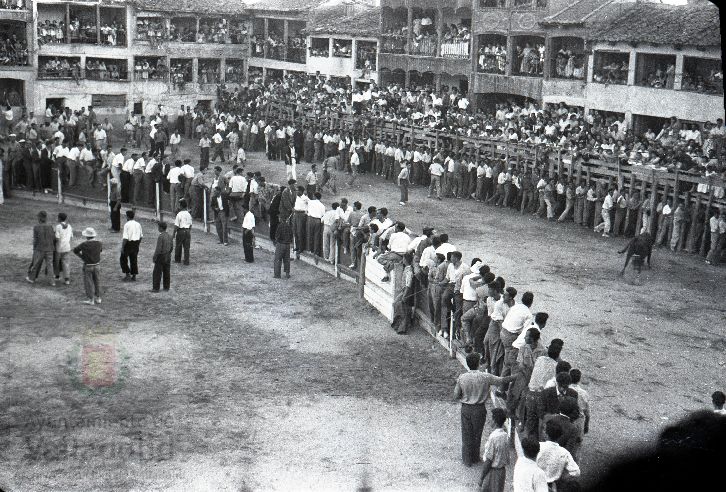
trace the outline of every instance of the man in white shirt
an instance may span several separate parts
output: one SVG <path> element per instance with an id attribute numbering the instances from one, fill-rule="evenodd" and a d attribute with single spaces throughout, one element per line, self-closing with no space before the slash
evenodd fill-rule
<path id="1" fill-rule="evenodd" d="M 133 196 L 133 205 L 135 206 L 143 201 L 143 192 L 144 188 L 143 184 L 146 165 L 146 152 L 143 152 L 139 158 L 135 162 L 133 166 L 133 187 L 134 191 Z"/>
<path id="2" fill-rule="evenodd" d="M 134 153 L 124 161 L 121 170 L 121 178 L 120 182 L 121 188 L 121 201 L 125 203 L 129 202 L 131 197 L 132 177 L 133 169 L 136 162 L 137 154 Z"/>
<path id="3" fill-rule="evenodd" d="M 83 148 L 83 144 L 79 142 L 76 146 L 69 148 L 68 153 L 66 160 L 66 164 L 70 172 L 69 182 L 68 185 L 72 187 L 76 184 L 77 181 L 78 169 L 80 165 L 80 153 Z"/>
<path id="4" fill-rule="evenodd" d="M 396 265 L 402 263 L 404 255 L 407 253 L 409 244 L 411 243 L 411 237 L 405 231 L 405 224 L 399 221 L 395 226 L 395 232 L 391 233 L 388 243 L 388 251 L 380 255 L 376 260 L 383 266 L 386 273 L 382 280 L 384 282 L 390 281 L 390 272 L 394 269 Z"/>
<path id="5" fill-rule="evenodd" d="M 429 189 L 429 192 L 427 198 L 432 198 L 435 191 L 437 199 L 441 200 L 441 178 L 444 173 L 444 168 L 439 162 L 435 161 L 430 165 L 428 170 L 431 178 Z"/>
<path id="6" fill-rule="evenodd" d="M 308 196 L 305 193 L 305 188 L 302 186 L 297 186 L 296 195 L 293 210 L 293 225 L 295 246 L 296 258 L 300 260 L 300 253 L 305 250 L 306 245 L 307 215 L 309 200 Z"/>
<path id="7" fill-rule="evenodd" d="M 243 204 L 243 208 L 244 216 L 242 224 L 243 242 L 243 249 L 246 263 L 250 263 L 254 262 L 254 229 L 256 224 L 254 214 L 249 209 L 247 204 Z"/>
<path id="8" fill-rule="evenodd" d="M 182 163 L 180 160 L 176 160 L 174 164 L 168 172 L 167 174 L 167 178 L 170 184 L 169 188 L 170 198 L 173 214 L 179 211 L 179 201 L 183 196 L 183 189 L 179 177 L 183 174 L 181 169 Z"/>
<path id="9" fill-rule="evenodd" d="M 188 199 L 189 194 L 190 192 L 191 182 L 195 175 L 195 170 L 193 166 L 191 166 L 191 159 L 184 159 L 183 164 L 181 167 L 181 170 L 184 177 L 183 186 L 183 194 L 180 198 L 184 197 Z M 206 169 L 207 166 L 202 166 L 200 163 L 200 170 Z M 187 200 L 187 206 L 189 203 Z"/>
<path id="10" fill-rule="evenodd" d="M 546 474 L 538 465 L 535 461 L 540 451 L 540 443 L 535 439 L 527 437 L 521 440 L 521 444 L 523 455 L 518 458 L 514 468 L 512 482 L 512 488 L 513 492 L 549 492 Z"/>
<path id="11" fill-rule="evenodd" d="M 315 192 L 313 199 L 308 201 L 307 208 L 307 231 L 308 249 L 315 257 L 316 265 L 318 261 L 318 257 L 322 256 L 322 249 L 321 245 L 322 235 L 322 219 L 325 213 L 325 206 L 320 202 L 321 196 L 320 192 Z"/>
<path id="12" fill-rule="evenodd" d="M 117 179 L 120 183 L 121 175 L 121 169 L 125 160 L 124 156 L 123 154 L 128 150 L 122 147 L 117 155 L 116 153 L 111 162 L 111 173 L 112 177 Z"/>
<path id="13" fill-rule="evenodd" d="M 580 476 L 580 469 L 569 451 L 557 443 L 563 433 L 563 429 L 560 423 L 555 420 L 549 420 L 545 426 L 547 438 L 546 442 L 540 442 L 540 450 L 536 459 L 537 466 L 545 472 L 547 483 L 552 487 L 554 484 L 553 490 L 559 490 L 564 489 L 562 482 L 566 482 L 571 478 Z"/>
<path id="14" fill-rule="evenodd" d="M 335 262 L 335 249 L 337 246 L 336 235 L 336 231 L 340 228 L 343 217 L 342 211 L 338 202 L 334 202 L 331 206 L 331 210 L 326 211 L 322 217 L 323 235 L 323 256 L 325 260 L 332 264 Z"/>
<path id="15" fill-rule="evenodd" d="M 192 218 L 187 209 L 187 204 L 185 200 L 180 200 L 179 204 L 180 210 L 177 214 L 174 223 L 175 229 L 171 239 L 176 239 L 175 246 L 175 256 L 174 263 L 180 263 L 182 258 L 182 249 L 184 253 L 184 265 L 189 265 L 189 256 L 191 237 Z"/>
<path id="16" fill-rule="evenodd" d="M 513 347 L 513 344 L 523 330 L 531 323 L 533 316 L 530 309 L 533 302 L 533 293 L 529 292 L 525 292 L 521 298 L 521 304 L 515 303 L 508 311 L 502 323 L 502 327 L 500 331 L 500 338 L 504 351 L 504 362 L 502 375 L 506 376 L 512 373 L 512 370 L 515 366 L 519 349 Z"/>
<path id="17" fill-rule="evenodd" d="M 609 237 L 609 233 L 611 225 L 610 215 L 610 211 L 613 207 L 613 197 L 612 199 L 613 190 L 609 189 L 604 199 L 601 210 L 602 222 L 597 225 L 594 229 L 594 232 L 598 232 L 602 231 L 602 237 Z"/>
<path id="18" fill-rule="evenodd" d="M 56 248 L 53 265 L 54 269 L 55 280 L 60 280 L 60 273 L 63 272 L 65 285 L 70 285 L 70 263 L 69 256 L 71 249 L 71 243 L 73 236 L 73 229 L 67 221 L 67 215 L 62 212 L 58 214 L 58 224 L 55 226 Z"/>
<path id="19" fill-rule="evenodd" d="M 123 236 L 120 259 L 121 268 L 125 276 L 122 281 L 136 281 L 136 276 L 138 273 L 138 266 L 137 261 L 140 243 L 143 237 L 143 233 L 141 225 L 135 219 L 135 212 L 131 210 L 126 211 L 127 221 L 123 229 Z"/>

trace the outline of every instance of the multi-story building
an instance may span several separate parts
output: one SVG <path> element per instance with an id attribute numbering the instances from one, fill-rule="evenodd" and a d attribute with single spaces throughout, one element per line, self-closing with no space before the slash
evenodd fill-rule
<path id="1" fill-rule="evenodd" d="M 469 92 L 474 107 L 489 110 L 497 103 L 511 100 L 566 104 L 592 110 L 617 113 L 637 127 L 655 125 L 661 117 L 675 116 L 686 121 L 712 121 L 723 116 L 723 90 L 720 47 L 720 26 L 718 10 L 708 2 L 695 0 L 692 5 L 678 6 L 621 0 L 460 0 L 453 2 L 438 0 L 382 0 L 383 31 L 379 59 L 381 83 L 395 82 L 407 85 L 450 86 Z M 658 77 L 666 77 L 662 88 L 658 85 Z"/>
<path id="2" fill-rule="evenodd" d="M 241 3 L 220 3 L 212 6 L 199 0 L 190 0 L 182 3 L 157 0 L 79 2 L 40 0 L 32 6 L 35 32 L 32 65 L 37 75 L 33 90 L 26 95 L 26 104 L 37 111 L 49 106 L 78 108 L 93 105 L 100 115 L 115 116 L 125 115 L 127 111 L 150 114 L 161 104 L 172 110 L 182 104 L 210 103 L 215 99 L 218 83 L 236 84 L 246 80 L 249 45 L 249 24 Z"/>
<path id="3" fill-rule="evenodd" d="M 469 92 L 472 68 L 471 45 L 472 13 L 472 0 L 382 0 L 382 31 L 379 60 L 381 83 L 386 84 L 392 82 L 408 85 L 429 85 L 438 88 L 444 85 Z"/>
<path id="4" fill-rule="evenodd" d="M 280 77 L 289 72 L 306 73 L 306 37 L 303 32 L 306 27 L 310 10 L 320 4 L 320 0 L 247 0 L 247 12 L 251 15 L 251 48 L 249 62 L 249 77 Z"/>
<path id="5" fill-rule="evenodd" d="M 381 13 L 379 8 L 364 4 L 341 4 L 336 7 L 315 9 L 310 17 L 306 28 L 308 56 L 306 68 L 307 72 L 348 80 L 354 86 L 366 85 L 372 81 L 378 83 L 378 46 L 381 33 Z"/>
<path id="6" fill-rule="evenodd" d="M 33 10 L 29 0 L 15 0 L 0 3 L 0 51 L 0 94 L 0 104 L 9 104 L 16 112 L 20 112 L 25 103 L 27 94 L 32 94 L 35 76 L 35 70 L 32 64 L 29 47 L 32 47 L 33 33 Z"/>

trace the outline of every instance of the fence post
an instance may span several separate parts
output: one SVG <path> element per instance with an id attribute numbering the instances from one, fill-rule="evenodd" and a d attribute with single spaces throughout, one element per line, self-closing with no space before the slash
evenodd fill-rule
<path id="1" fill-rule="evenodd" d="M 63 203 L 64 199 L 63 198 L 62 187 L 61 166 L 58 166 L 57 173 L 57 200 L 59 205 Z"/>
<path id="2" fill-rule="evenodd" d="M 111 208 L 111 204 L 110 206 L 111 200 L 111 176 L 109 172 L 106 176 L 107 199 L 108 210 L 110 214 Z"/>
<path id="3" fill-rule="evenodd" d="M 160 202 L 160 182 L 156 182 L 155 185 L 155 198 L 156 216 L 158 222 L 162 221 L 162 214 Z M 173 184 L 170 186 L 174 186 Z"/>
<path id="4" fill-rule="evenodd" d="M 334 242 L 335 247 L 334 256 L 334 269 L 336 278 L 340 278 L 339 259 L 339 254 L 340 246 L 338 238 L 336 238 Z"/>
<path id="5" fill-rule="evenodd" d="M 368 249 L 367 245 L 363 245 L 361 253 L 361 260 L 359 268 L 359 298 L 362 299 L 364 298 L 365 287 L 366 273 L 366 258 L 368 253 Z"/>
<path id="6" fill-rule="evenodd" d="M 455 358 L 454 341 L 454 326 L 455 312 L 452 305 L 451 316 L 449 322 L 449 354 L 450 358 Z M 453 298 L 452 301 L 453 303 Z"/>
<path id="7" fill-rule="evenodd" d="M 203 190 L 203 217 L 204 229 L 205 233 L 209 232 L 208 226 L 207 207 L 207 190 L 205 187 Z"/>

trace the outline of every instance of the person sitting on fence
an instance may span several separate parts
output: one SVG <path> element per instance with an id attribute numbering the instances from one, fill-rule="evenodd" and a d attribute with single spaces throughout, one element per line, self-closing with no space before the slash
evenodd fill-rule
<path id="1" fill-rule="evenodd" d="M 384 266 L 384 270 L 386 274 L 382 279 L 383 282 L 388 282 L 390 279 L 390 272 L 395 269 L 395 266 L 403 261 L 403 257 L 407 252 L 409 243 L 411 242 L 411 238 L 405 231 L 405 224 L 401 222 L 397 222 L 395 227 L 395 231 L 390 236 L 387 246 L 388 250 L 377 258 L 378 262 Z"/>

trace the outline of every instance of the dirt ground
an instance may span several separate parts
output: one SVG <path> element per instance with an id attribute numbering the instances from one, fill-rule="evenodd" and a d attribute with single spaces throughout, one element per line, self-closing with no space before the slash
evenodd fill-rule
<path id="1" fill-rule="evenodd" d="M 95 226 L 105 246 L 102 269 L 103 304 L 92 307 L 81 304 L 83 293 L 78 260 L 73 262 L 72 285 L 52 288 L 42 274 L 35 286 L 24 282 L 34 213 L 42 207 L 53 217 L 60 209 L 54 205 L 12 200 L 0 208 L 0 260 L 4 268 L 0 292 L 3 336 L 0 342 L 0 376 L 3 382 L 0 487 L 10 490 L 352 490 L 356 488 L 466 490 L 474 485 L 477 471 L 459 465 L 458 407 L 451 399 L 453 382 L 461 367 L 422 331 L 397 336 L 374 310 L 358 298 L 355 286 L 293 261 L 291 281 L 272 280 L 271 256 L 258 250 L 255 264 L 244 264 L 239 243 L 223 249 L 211 235 L 193 232 L 191 267 L 172 266 L 172 292 L 165 294 L 150 294 L 151 253 L 156 234 L 151 222 L 145 222 L 138 283 L 121 283 L 117 257 L 121 238 L 106 232 L 107 224 L 99 213 L 66 207 L 77 236 L 84 226 Z"/>
<path id="2" fill-rule="evenodd" d="M 122 489 L 176 489 L 183 484 L 196 490 L 345 489 L 472 490 L 479 470 L 460 465 L 458 406 L 450 401 L 453 380 L 462 369 L 422 332 L 397 337 L 374 310 L 356 298 L 354 285 L 335 281 L 312 268 L 295 264 L 291 283 L 271 282 L 271 257 L 259 252 L 255 265 L 244 265 L 239 244 L 221 250 L 212 236 L 193 235 L 192 267 L 172 269 L 172 294 L 148 294 L 149 283 L 119 283 L 118 236 L 109 236 L 100 213 L 72 210 L 75 229 L 94 224 L 108 245 L 102 277 L 108 292 L 101 307 L 83 306 L 80 278 L 68 287 L 31 286 L 22 281 L 29 256 L 30 230 L 37 204 L 8 202 L 0 211 L 0 251 L 3 267 L 0 302 L 3 330 L 0 369 L 7 391 L 1 419 L 4 437 L 0 481 L 20 490 L 117 488 Z M 388 206 L 392 216 L 416 230 L 428 224 L 448 233 L 468 260 L 477 255 L 521 292 L 531 290 L 535 295 L 534 310 L 551 314 L 543 337 L 564 339 L 563 358 L 582 370 L 584 385 L 592 396 L 592 430 L 585 440 L 581 465 L 586 475 L 596 476 L 617 453 L 652 442 L 660 429 L 689 411 L 708 406 L 711 392 L 724 385 L 726 361 L 726 270 L 706 266 L 698 257 L 655 250 L 652 271 L 643 270 L 641 286 L 617 276 L 624 257 L 616 255 L 624 240 L 605 240 L 571 224 L 556 225 L 471 201 L 426 199 L 423 189 L 413 188 L 409 206 L 398 206 L 398 188 L 378 177 L 361 176 L 352 188 L 323 198 L 327 204 L 343 196 L 369 205 Z M 98 370 L 116 382 L 110 387 L 91 391 L 81 383 L 85 346 L 113 347 L 116 355 Z M 250 155 L 247 170 L 261 170 L 270 182 L 283 182 L 285 165 Z M 149 242 L 142 249 L 142 279 L 150 277 L 150 244 L 155 233 L 151 224 L 143 224 Z M 299 179 L 309 171 L 308 164 L 298 166 Z M 52 217 L 59 208 L 44 206 Z"/>

